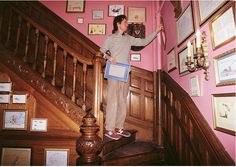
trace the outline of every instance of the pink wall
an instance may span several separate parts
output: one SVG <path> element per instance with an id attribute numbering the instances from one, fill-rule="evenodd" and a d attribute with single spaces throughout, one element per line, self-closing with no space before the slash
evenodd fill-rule
<path id="1" fill-rule="evenodd" d="M 235 41 L 232 42 L 214 51 L 212 49 L 209 26 L 208 22 L 200 26 L 200 32 L 205 31 L 207 35 L 207 39 L 209 52 L 209 61 L 211 62 L 210 69 L 210 78 L 208 82 L 204 78 L 203 70 L 196 72 L 180 77 L 179 74 L 178 69 L 174 70 L 175 71 L 169 73 L 174 80 L 176 81 L 188 92 L 190 91 L 189 84 L 189 78 L 193 76 L 198 75 L 200 80 L 200 84 L 202 88 L 202 96 L 198 97 L 192 97 L 192 98 L 209 124 L 212 129 L 213 129 L 213 113 L 211 99 L 211 94 L 235 92 L 235 86 L 231 86 L 215 87 L 215 80 L 213 62 L 213 57 L 218 55 L 230 49 L 235 47 Z M 176 27 L 176 22 L 174 16 L 173 7 L 169 1 L 166 1 L 161 11 L 161 15 L 163 16 L 164 20 L 165 29 L 167 38 L 167 43 L 166 50 L 162 50 L 162 69 L 167 70 L 167 60 L 166 55 L 171 48 L 176 47 L 178 52 L 182 50 L 186 45 L 187 41 L 189 40 L 192 41 L 196 34 L 193 35 L 187 40 L 179 47 L 177 46 Z M 235 141 L 236 137 L 219 131 L 213 130 L 229 154 L 235 161 Z M 196 4 L 195 0 L 193 3 L 194 9 L 193 11 L 194 13 L 195 30 L 199 28 L 199 22 Z M 190 3 L 185 0 L 182 4 L 184 9 Z"/>
<path id="2" fill-rule="evenodd" d="M 155 12 L 158 7 L 158 3 L 155 1 L 139 1 L 131 0 L 127 1 L 123 0 L 118 1 L 103 1 L 99 0 L 91 1 L 86 1 L 85 8 L 85 13 L 65 13 L 66 7 L 66 1 L 41 1 L 42 5 L 43 4 L 51 10 L 70 24 L 76 29 L 85 35 L 90 39 L 96 43 L 97 45 L 102 46 L 103 43 L 108 35 L 110 35 L 113 28 L 112 21 L 113 23 L 113 17 L 108 17 L 108 5 L 122 4 L 125 5 L 125 14 L 127 15 L 128 6 L 133 7 L 146 7 L 146 21 L 144 24 L 146 28 L 146 35 L 151 34 L 155 30 L 156 26 L 156 21 Z M 157 63 L 157 57 L 155 57 L 156 51 L 157 40 L 154 40 L 151 44 L 146 47 L 141 51 L 137 52 L 131 52 L 134 53 L 141 53 L 141 62 L 131 62 L 132 65 L 151 71 L 153 71 L 159 67 L 161 63 L 159 60 Z M 102 36 L 92 36 L 87 34 L 88 23 L 107 23 L 107 34 Z M 104 10 L 104 20 L 92 20 L 92 10 L 96 9 L 100 9 Z M 77 17 L 84 17 L 84 24 L 77 24 Z"/>

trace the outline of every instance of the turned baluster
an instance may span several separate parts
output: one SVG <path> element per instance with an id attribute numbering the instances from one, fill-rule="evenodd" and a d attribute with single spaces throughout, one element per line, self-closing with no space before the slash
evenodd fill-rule
<path id="1" fill-rule="evenodd" d="M 53 68 L 53 78 L 51 82 L 52 85 L 55 86 L 56 70 L 56 59 L 58 47 L 58 46 L 54 41 L 54 55 Z"/>
<path id="2" fill-rule="evenodd" d="M 45 36 L 45 46 L 44 57 L 43 66 L 43 70 L 42 77 L 45 78 L 46 70 L 47 59 L 48 45 L 48 36 Z"/>
<path id="3" fill-rule="evenodd" d="M 86 82 L 87 68 L 87 64 L 83 64 L 83 101 L 82 108 L 85 112 L 86 110 Z"/>
<path id="4" fill-rule="evenodd" d="M 27 22 L 27 35 L 26 40 L 25 53 L 23 60 L 25 63 L 27 60 L 28 51 L 29 45 L 29 36 L 30 28 L 30 24 L 31 23 Z"/>
<path id="5" fill-rule="evenodd" d="M 37 61 L 38 51 L 39 35 L 39 31 L 37 28 L 35 32 L 36 34 L 36 42 L 35 47 L 34 60 L 33 69 L 36 70 Z"/>
<path id="6" fill-rule="evenodd" d="M 76 97 L 75 99 L 76 89 L 76 74 L 77 64 L 77 60 L 74 56 L 73 59 L 73 85 L 72 90 L 73 94 L 71 98 L 71 99 L 74 103 L 75 101 Z"/>
<path id="7" fill-rule="evenodd" d="M 11 33 L 12 25 L 12 10 L 10 10 L 9 19 L 10 17 L 9 22 L 8 29 L 6 42 L 5 45 L 8 46 L 9 46 L 10 37 Z"/>
<path id="8" fill-rule="evenodd" d="M 65 93 L 65 88 L 66 74 L 66 70 L 67 56 L 67 51 L 64 50 L 63 53 L 64 57 L 63 68 L 63 85 L 61 91 L 64 95 Z"/>
<path id="9" fill-rule="evenodd" d="M 18 22 L 19 20 L 18 26 L 16 39 L 16 43 L 15 54 L 17 53 L 19 45 L 19 40 L 20 36 L 21 28 L 22 19 L 21 16 L 18 16 Z"/>

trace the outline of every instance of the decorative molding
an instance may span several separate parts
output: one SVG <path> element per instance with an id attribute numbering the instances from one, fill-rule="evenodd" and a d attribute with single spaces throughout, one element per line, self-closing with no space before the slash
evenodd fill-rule
<path id="1" fill-rule="evenodd" d="M 175 18 L 178 18 L 182 12 L 181 1 L 172 0 L 170 1 L 174 8 Z"/>

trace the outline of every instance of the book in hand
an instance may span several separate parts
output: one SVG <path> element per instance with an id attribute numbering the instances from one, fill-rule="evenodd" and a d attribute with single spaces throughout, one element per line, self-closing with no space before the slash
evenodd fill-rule
<path id="1" fill-rule="evenodd" d="M 128 80 L 130 68 L 130 65 L 129 64 L 121 63 L 117 62 L 116 64 L 112 64 L 109 60 L 106 63 L 105 72 L 104 77 L 107 78 L 120 81 L 127 82 Z"/>

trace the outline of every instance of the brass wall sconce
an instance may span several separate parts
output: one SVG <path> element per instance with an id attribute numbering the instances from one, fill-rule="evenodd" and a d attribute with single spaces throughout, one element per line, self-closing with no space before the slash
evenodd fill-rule
<path id="1" fill-rule="evenodd" d="M 187 45 L 188 47 L 188 53 L 186 57 L 186 63 L 188 71 L 193 72 L 197 70 L 201 70 L 201 69 L 205 70 L 204 72 L 205 76 L 205 80 L 209 81 L 209 69 L 210 63 L 208 60 L 208 50 L 205 31 L 202 32 L 202 38 L 199 30 L 197 30 L 196 35 L 196 40 L 195 38 L 192 45 L 189 40 Z"/>

